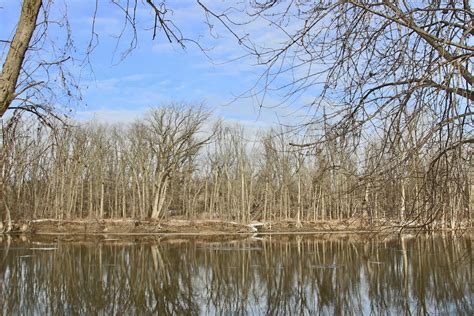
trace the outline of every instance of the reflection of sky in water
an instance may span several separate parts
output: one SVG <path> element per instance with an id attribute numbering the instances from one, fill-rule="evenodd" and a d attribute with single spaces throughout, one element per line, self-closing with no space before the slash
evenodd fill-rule
<path id="1" fill-rule="evenodd" d="M 1 274 L 0 301 L 3 314 L 184 314 L 270 314 L 274 315 L 322 313 L 327 314 L 472 314 L 474 294 L 472 278 L 472 260 L 471 239 L 467 237 L 429 237 L 384 239 L 380 241 L 335 240 L 327 241 L 306 237 L 300 239 L 291 237 L 279 239 L 206 244 L 198 241 L 175 243 L 152 243 L 145 241 L 123 244 L 116 240 L 112 242 L 60 242 L 38 245 L 25 241 L 3 239 L 1 249 Z"/>

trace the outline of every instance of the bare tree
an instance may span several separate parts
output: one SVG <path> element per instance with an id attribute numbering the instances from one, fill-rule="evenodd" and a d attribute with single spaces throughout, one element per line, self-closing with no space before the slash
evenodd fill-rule
<path id="1" fill-rule="evenodd" d="M 287 99 L 309 92 L 320 91 L 319 96 L 310 102 L 316 114 L 308 124 L 321 123 L 323 119 L 322 110 L 331 111 L 327 116 L 334 118 L 333 127 L 337 132 L 334 137 L 343 137 L 349 133 L 358 135 L 363 130 L 373 136 L 375 129 L 401 130 L 415 120 L 422 118 L 430 120 L 433 128 L 420 135 L 416 145 L 421 146 L 447 129 L 467 130 L 473 114 L 472 107 L 474 77 L 472 73 L 474 49 L 470 40 L 474 34 L 474 15 L 469 1 L 393 1 L 389 0 L 378 2 L 351 0 L 347 1 L 314 1 L 310 2 L 290 1 L 255 1 L 241 8 L 253 19 L 258 18 L 266 21 L 282 34 L 283 43 L 260 43 L 249 34 L 244 36 L 234 33 L 257 58 L 259 63 L 268 66 L 258 86 L 250 93 L 264 93 L 269 89 L 278 89 L 284 92 Z M 226 11 L 220 14 L 201 4 L 208 13 L 210 22 L 217 21 L 233 29 L 233 17 Z M 451 146 L 460 146 L 473 142 L 471 133 L 464 133 L 461 138 L 450 140 Z M 324 134 L 321 139 L 304 145 L 312 145 L 329 136 Z"/>
<path id="2" fill-rule="evenodd" d="M 409 1 L 387 0 L 377 2 L 356 0 L 338 1 L 254 1 L 243 3 L 232 10 L 219 10 L 201 2 L 211 24 L 219 23 L 228 29 L 258 61 L 265 69 L 259 81 L 246 96 L 260 96 L 258 106 L 265 106 L 265 96 L 275 89 L 283 94 L 282 103 L 306 99 L 308 95 L 317 95 L 304 105 L 313 110 L 306 123 L 296 126 L 315 135 L 311 141 L 293 144 L 304 147 L 313 147 L 337 139 L 342 142 L 352 138 L 355 150 L 368 145 L 369 141 L 377 139 L 383 143 L 382 152 L 398 152 L 391 160 L 377 166 L 373 172 L 381 174 L 392 168 L 399 168 L 417 158 L 421 149 L 429 146 L 433 148 L 426 157 L 431 163 L 425 171 L 437 185 L 447 185 L 447 177 L 439 178 L 444 159 L 450 160 L 449 165 L 465 159 L 472 153 L 474 141 L 473 126 L 474 77 L 473 72 L 474 49 L 471 42 L 474 31 L 474 15 L 470 1 Z M 250 33 L 241 30 L 240 25 L 250 26 L 256 21 L 263 21 L 272 26 L 277 40 L 262 42 Z M 315 129 L 324 129 L 323 133 L 313 134 Z M 244 16 L 235 12 L 245 12 Z M 402 142 L 404 149 L 399 150 Z"/>
<path id="3" fill-rule="evenodd" d="M 148 119 L 144 122 L 145 134 L 144 136 L 145 144 L 151 152 L 152 166 L 151 172 L 153 189 L 152 188 L 153 196 L 152 201 L 151 218 L 158 219 L 162 216 L 168 194 L 169 187 L 171 180 L 176 174 L 186 163 L 191 158 L 196 155 L 199 149 L 209 141 L 210 137 L 199 137 L 198 133 L 200 132 L 203 124 L 210 115 L 201 108 L 195 108 L 187 107 L 182 104 L 174 104 L 173 106 L 161 109 L 157 108 L 150 111 Z"/>

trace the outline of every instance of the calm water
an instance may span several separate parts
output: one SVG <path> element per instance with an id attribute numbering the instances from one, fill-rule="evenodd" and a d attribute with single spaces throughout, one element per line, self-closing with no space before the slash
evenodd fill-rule
<path id="1" fill-rule="evenodd" d="M 142 240 L 106 240 L 72 241 L 58 240 L 42 241 L 21 237 L 1 239 L 0 266 L 0 309 L 3 315 L 64 314 L 138 315 L 155 314 L 253 315 L 348 314 L 396 315 L 411 314 L 449 314 L 474 315 L 473 251 L 471 237 L 435 236 L 374 237 L 364 240 L 350 237 L 325 239 L 305 236 L 269 237 L 229 242 L 214 242 L 192 239 Z"/>

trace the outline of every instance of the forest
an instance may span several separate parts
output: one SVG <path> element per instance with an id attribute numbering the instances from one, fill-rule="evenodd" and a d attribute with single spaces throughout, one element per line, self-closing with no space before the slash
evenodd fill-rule
<path id="1" fill-rule="evenodd" d="M 5 205 L 10 219 L 144 219 L 160 220 L 175 216 L 186 219 L 209 218 L 241 222 L 290 220 L 297 223 L 313 221 L 356 219 L 422 227 L 464 228 L 471 220 L 474 198 L 472 156 L 460 147 L 441 156 L 435 149 L 437 144 L 427 144 L 409 152 L 405 148 L 414 148 L 414 135 L 431 127 L 415 122 L 398 137 L 395 144 L 388 148 L 376 138 L 353 149 L 351 138 L 339 139 L 309 148 L 292 145 L 304 142 L 307 135 L 281 126 L 251 132 L 237 124 L 214 118 L 204 107 L 181 103 L 174 103 L 167 106 L 151 108 L 142 118 L 128 125 L 110 125 L 93 122 L 72 122 L 67 126 L 46 127 L 35 120 L 19 118 L 3 128 Z"/>

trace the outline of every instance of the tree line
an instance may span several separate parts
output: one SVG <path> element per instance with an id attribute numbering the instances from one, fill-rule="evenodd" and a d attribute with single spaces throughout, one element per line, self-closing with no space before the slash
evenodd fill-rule
<path id="1" fill-rule="evenodd" d="M 143 117 L 128 125 L 110 125 L 94 122 L 62 124 L 49 128 L 35 120 L 15 116 L 2 125 L 3 178 L 4 220 L 17 219 L 145 219 L 160 220 L 171 216 L 215 218 L 240 222 L 289 220 L 299 222 L 312 221 L 363 219 L 371 221 L 389 221 L 403 225 L 430 225 L 456 227 L 471 221 L 474 204 L 474 167 L 469 148 L 459 147 L 440 155 L 435 142 L 416 147 L 413 136 L 430 127 L 420 123 L 400 131 L 387 146 L 390 135 L 375 135 L 365 142 L 352 136 L 340 137 L 309 147 L 295 146 L 315 137 L 310 127 L 304 132 L 281 126 L 250 133 L 244 126 L 214 119 L 204 107 L 175 103 L 168 106 L 152 108 Z M 330 140 L 330 129 L 325 135 Z"/>

